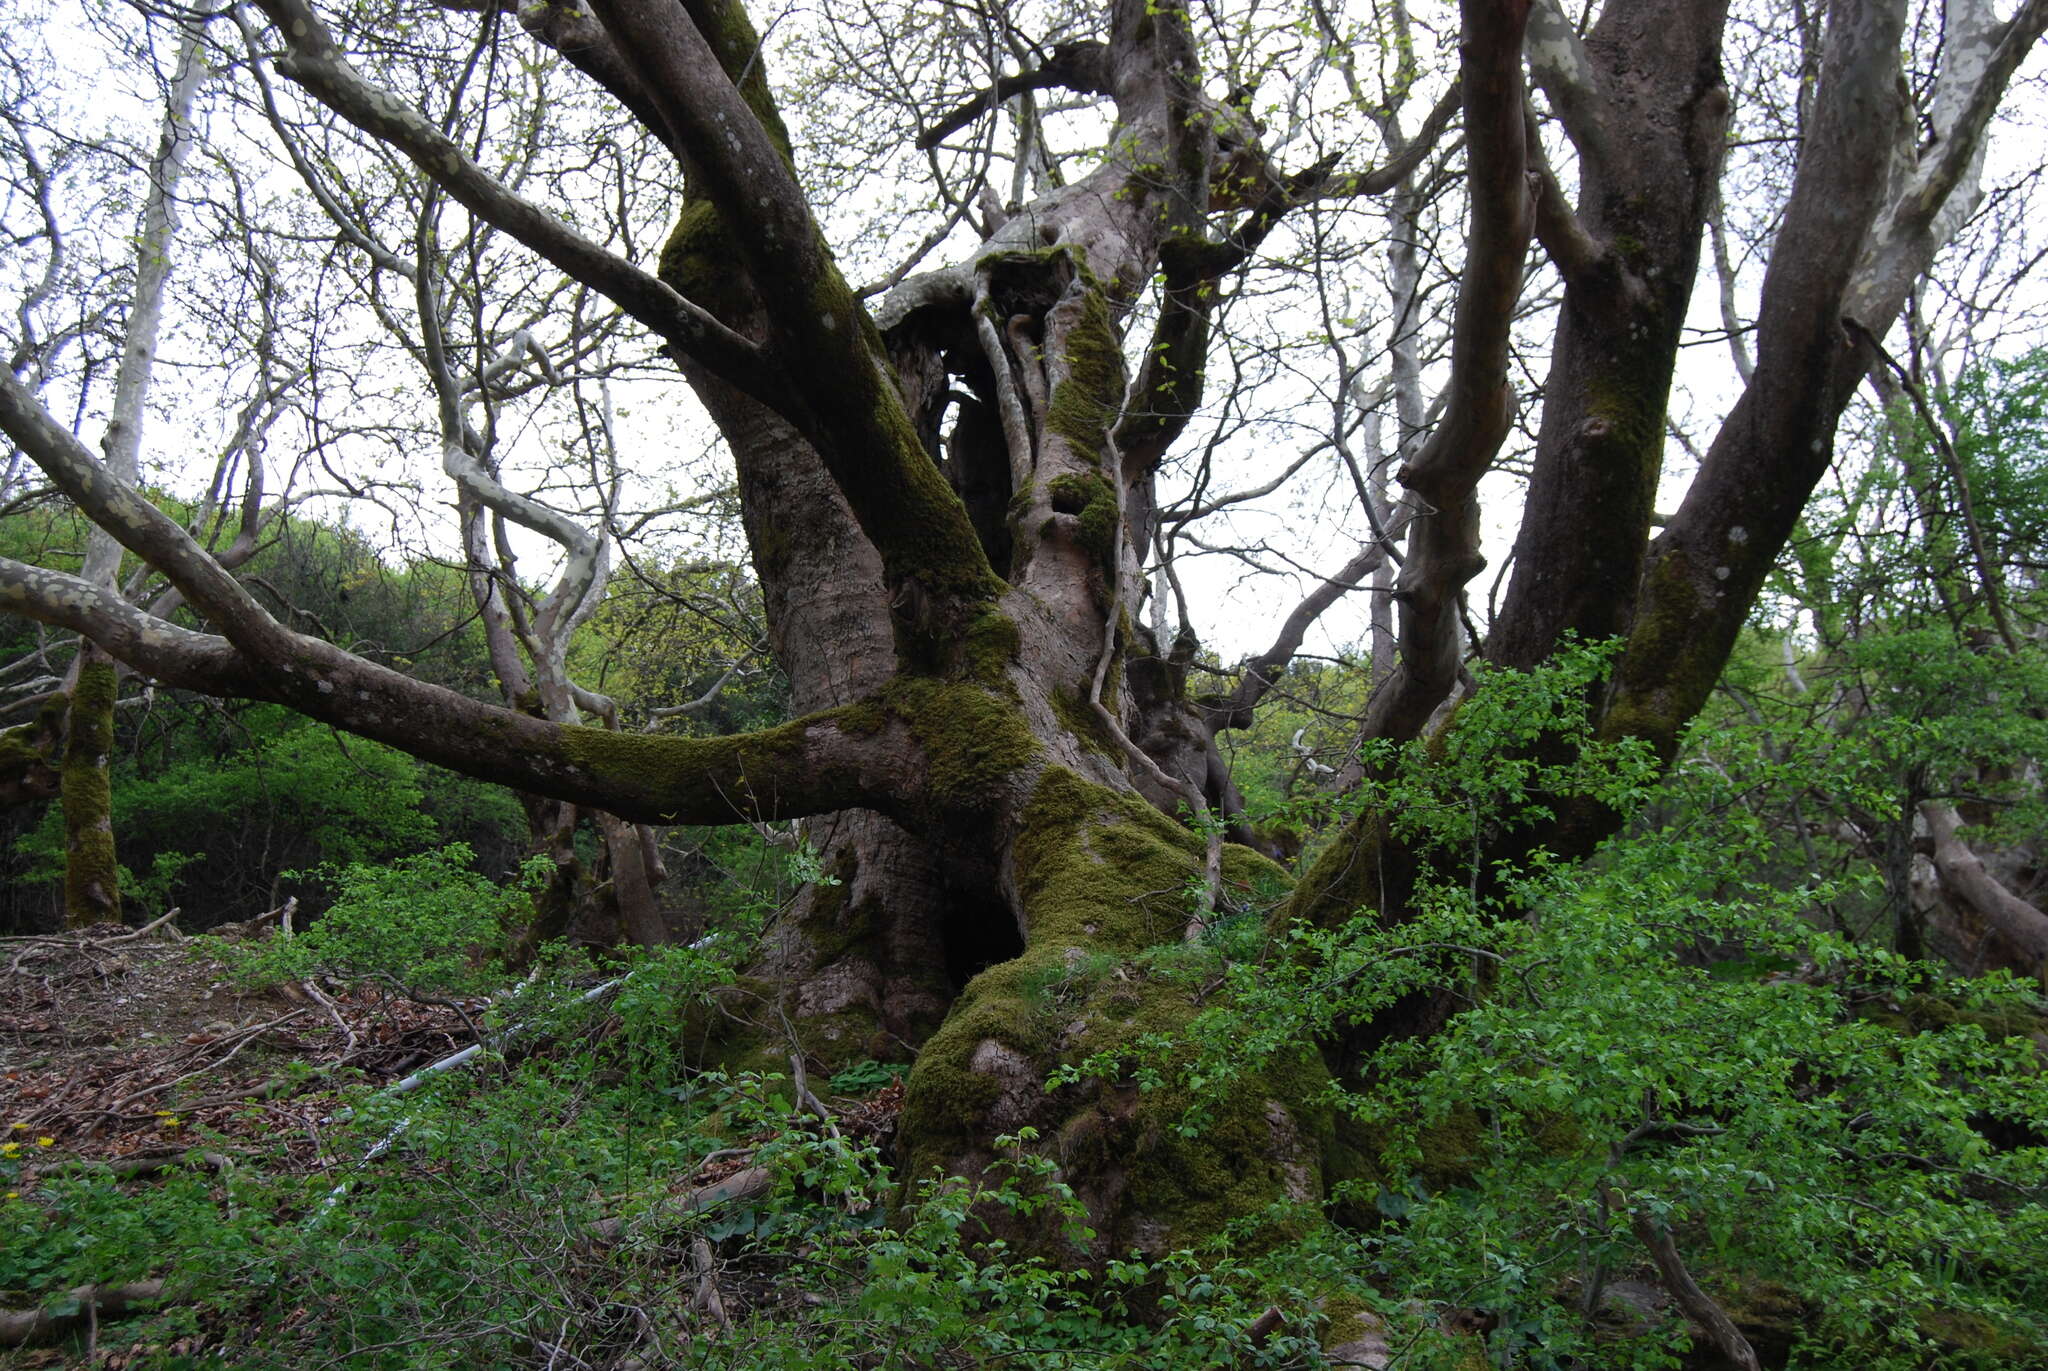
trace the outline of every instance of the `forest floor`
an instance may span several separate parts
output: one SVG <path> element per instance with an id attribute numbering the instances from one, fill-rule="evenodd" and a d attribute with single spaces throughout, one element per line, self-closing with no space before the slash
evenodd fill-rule
<path id="1" fill-rule="evenodd" d="M 138 931 L 111 924 L 57 934 L 0 939 L 0 1143 L 10 1164 L 6 1200 L 33 1200 L 42 1185 L 68 1178 L 108 1178 L 127 1191 L 188 1167 L 223 1178 L 232 1168 L 273 1178 L 348 1176 L 365 1163 L 360 1130 L 347 1127 L 351 1106 L 491 1036 L 488 997 L 420 1002 L 375 983 L 301 982 L 253 990 L 235 980 L 209 939 L 188 939 L 163 921 Z M 60 1327 L 30 1328 L 35 1310 L 0 1308 L 0 1368 L 126 1368 L 185 1363 L 208 1352 L 218 1330 L 168 1343 L 125 1343 L 114 1325 L 80 1330 L 68 1314 Z M 667 1187 L 699 1209 L 705 1198 L 746 1200 L 766 1172 L 752 1163 L 755 1150 L 777 1139 L 771 1128 L 665 1178 Z M 904 1087 L 887 1075 L 852 1095 L 809 1096 L 827 1126 L 856 1142 L 891 1135 Z M 723 1299 L 734 1312 L 778 1299 L 770 1272 L 755 1281 L 738 1264 L 722 1267 Z M 237 940 L 277 936 L 261 918 L 213 932 Z"/>
<path id="2" fill-rule="evenodd" d="M 220 1145 L 262 1140 L 271 1166 L 279 1162 L 274 1145 L 289 1139 L 288 1157 L 310 1168 L 323 1167 L 322 1120 L 334 1112 L 339 1084 L 393 1080 L 473 1042 L 471 1023 L 485 1001 L 424 1004 L 366 987 L 284 987 L 249 993 L 232 983 L 218 963 L 168 925 L 142 933 L 106 924 L 75 933 L 0 939 L 0 1126 L 9 1140 L 50 1158 L 40 1169 L 125 1163 L 184 1154 L 196 1129 Z"/>
<path id="3" fill-rule="evenodd" d="M 98 1173 L 134 1181 L 180 1165 L 220 1171 L 245 1156 L 271 1172 L 317 1173 L 347 1160 L 324 1143 L 344 1086 L 389 1082 L 468 1045 L 485 1001 L 426 1005 L 365 987 L 288 986 L 252 992 L 235 985 L 218 962 L 168 924 L 140 931 L 109 924 L 64 934 L 0 939 L 0 1137 L 23 1165 L 12 1187 L 26 1197 L 46 1178 Z M 93 1365 L 117 1370 L 197 1348 L 131 1347 L 111 1338 L 94 1348 Z M 75 1364 L 75 1348 L 53 1346 L 0 1351 L 0 1365 L 28 1368 Z M 229 926 L 229 936 L 262 936 L 266 929 Z"/>

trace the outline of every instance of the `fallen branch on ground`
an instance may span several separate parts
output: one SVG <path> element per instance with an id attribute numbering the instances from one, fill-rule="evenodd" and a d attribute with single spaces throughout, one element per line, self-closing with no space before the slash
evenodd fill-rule
<path id="1" fill-rule="evenodd" d="M 15 1347 L 64 1335 L 77 1325 L 91 1320 L 123 1317 L 163 1298 L 164 1283 L 160 1279 L 112 1285 L 82 1285 L 65 1292 L 54 1308 L 0 1309 L 0 1346 Z"/>

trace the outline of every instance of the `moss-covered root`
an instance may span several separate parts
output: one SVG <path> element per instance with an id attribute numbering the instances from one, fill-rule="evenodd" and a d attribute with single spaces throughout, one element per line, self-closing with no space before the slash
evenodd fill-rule
<path id="1" fill-rule="evenodd" d="M 1308 1051 L 1258 1066 L 1219 1097 L 1197 1099 L 1183 1083 L 1200 979 L 1172 973 L 1170 953 L 1181 951 L 1190 879 L 1200 876 L 1199 840 L 1146 804 L 1054 768 L 1039 782 L 1014 851 L 1014 885 L 1028 925 L 1026 951 L 974 978 L 917 1060 L 900 1126 L 913 1181 L 935 1172 L 979 1177 L 999 1157 L 996 1138 L 1034 1129 L 1033 1146 L 1086 1205 L 1094 1237 L 1082 1259 L 1101 1260 L 1135 1248 L 1154 1253 L 1201 1242 L 1229 1223 L 1263 1213 L 1278 1202 L 1314 1202 L 1322 1194 L 1322 1152 L 1331 1122 L 1316 1106 L 1327 1077 Z M 1047 1212 L 1025 1218 L 1006 1212 L 986 1217 L 1017 1250 L 1048 1253 L 1065 1247 Z M 1046 1082 L 1064 1066 L 1080 1067 L 1080 1078 L 1048 1091 Z"/>
<path id="2" fill-rule="evenodd" d="M 112 725 L 117 682 L 114 665 L 101 657 L 82 665 L 72 696 L 68 732 L 61 771 L 60 792 L 66 832 L 65 908 L 67 925 L 76 927 L 120 919 L 120 894 L 111 811 L 110 760 L 113 746 Z"/>

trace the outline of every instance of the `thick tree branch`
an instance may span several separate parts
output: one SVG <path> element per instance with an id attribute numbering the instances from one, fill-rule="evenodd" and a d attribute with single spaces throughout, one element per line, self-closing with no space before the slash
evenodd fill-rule
<path id="1" fill-rule="evenodd" d="M 120 1284 L 90 1284 L 74 1287 L 63 1293 L 69 1312 L 59 1313 L 40 1308 L 0 1308 L 0 1346 L 15 1347 L 55 1339 L 100 1319 L 119 1319 L 157 1304 L 165 1298 L 165 1281 L 154 1279 Z"/>
<path id="2" fill-rule="evenodd" d="M 1668 754 L 1712 688 L 1747 613 L 1806 501 L 1830 461 L 1840 408 L 1836 380 L 1858 355 L 1840 321 L 1859 247 L 1880 206 L 1896 97 L 1896 64 L 1905 11 L 1903 0 L 1853 5 L 1842 0 L 1832 7 L 1816 104 L 1763 287 L 1755 374 L 1714 440 L 1684 501 L 1650 552 L 1637 619 L 1617 671 L 1603 733 L 1644 735 Z"/>
<path id="3" fill-rule="evenodd" d="M 787 419 L 814 446 L 882 560 L 892 589 L 915 580 L 916 592 L 899 595 L 899 619 L 915 634 L 928 633 L 932 598 L 980 604 L 1000 589 L 962 504 L 930 461 L 889 375 L 879 334 L 833 261 L 790 164 L 684 8 L 659 0 L 597 0 L 596 10 L 660 105 L 663 117 L 689 161 L 694 192 L 713 203 L 766 311 L 771 350 L 790 364 L 778 392 L 754 397 Z"/>
<path id="4" fill-rule="evenodd" d="M 155 620 L 110 592 L 69 575 L 0 558 L 0 609 L 82 633 L 133 668 L 168 684 L 212 695 L 270 701 L 465 774 L 611 812 L 635 822 L 721 824 L 745 819 L 774 821 L 861 806 L 901 815 L 910 809 L 922 769 L 917 752 L 899 729 L 844 728 L 839 710 L 817 714 L 759 733 L 710 739 L 665 737 L 559 724 L 477 701 L 366 661 L 322 640 L 291 634 L 288 655 L 267 659 L 224 639 Z"/>
<path id="5" fill-rule="evenodd" d="M 1975 203 L 1979 170 L 1988 126 L 2021 62 L 2048 29 L 2048 0 L 2028 0 L 2003 27 L 1991 27 L 1988 7 L 1956 0 L 1944 33 L 1944 59 L 1935 105 L 1935 144 L 1869 233 L 1843 312 L 1867 324 L 1881 337 L 1902 308 L 1909 288 L 1931 265 L 1934 257 Z M 1985 31 L 1971 32 L 1965 27 L 1972 18 L 1985 22 Z"/>
<path id="6" fill-rule="evenodd" d="M 1566 284 L 1588 289 L 1606 256 L 1606 247 L 1586 230 L 1560 184 L 1542 148 L 1532 108 L 1526 109 L 1526 135 L 1528 152 L 1536 184 L 1535 234 Z"/>
<path id="7" fill-rule="evenodd" d="M 1414 136 L 1392 157 L 1378 167 L 1328 178 L 1311 187 L 1305 186 L 1298 191 L 1302 199 L 1331 199 L 1378 195 L 1397 189 L 1424 164 L 1436 150 L 1464 105 L 1462 74 L 1437 101 Z"/>
<path id="8" fill-rule="evenodd" d="M 1599 1187 L 1603 1202 L 1627 1214 L 1633 1232 L 1650 1253 L 1663 1284 L 1691 1320 L 1704 1329 L 1713 1344 L 1736 1371 L 1760 1371 L 1760 1364 L 1754 1349 L 1722 1307 L 1699 1287 L 1685 1266 L 1669 1228 L 1642 1207 L 1631 1204 L 1604 1180 Z"/>
<path id="9" fill-rule="evenodd" d="M 1544 95 L 1583 160 L 1598 160 L 1604 165 L 1612 162 L 1608 104 L 1593 57 L 1556 0 L 1532 0 L 1525 41 L 1530 79 Z"/>
<path id="10" fill-rule="evenodd" d="M 2037 973 L 2048 967 L 2048 913 L 2014 894 L 1987 869 L 1981 859 L 1960 836 L 1962 821 L 1953 805 L 1928 800 L 1917 807 L 1933 840 L 1933 862 L 1944 887 L 1980 916 L 1986 925 L 2026 961 L 2026 970 Z"/>

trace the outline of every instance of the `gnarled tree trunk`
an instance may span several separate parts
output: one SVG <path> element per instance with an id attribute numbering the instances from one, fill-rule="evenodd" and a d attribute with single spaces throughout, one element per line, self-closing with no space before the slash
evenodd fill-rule
<path id="1" fill-rule="evenodd" d="M 871 315 L 842 278 L 797 183 L 755 33 L 733 0 L 599 0 L 522 10 L 521 21 L 634 110 L 679 158 L 689 198 L 656 276 L 604 251 L 497 182 L 430 120 L 364 81 L 307 0 L 258 0 L 283 45 L 278 68 L 338 114 L 410 158 L 459 202 L 631 312 L 668 346 L 730 444 L 778 654 L 795 687 L 801 718 L 736 739 L 628 735 L 482 705 L 401 677 L 280 625 L 176 527 L 98 464 L 10 378 L 0 378 L 0 424 L 94 520 L 168 576 L 218 636 L 154 621 L 75 577 L 0 563 L 0 604 L 89 633 L 125 662 L 182 686 L 275 700 L 474 774 L 639 822 L 806 821 L 834 883 L 812 888 L 767 955 L 802 1048 L 829 1058 L 920 1046 L 901 1125 L 910 1171 L 978 1172 L 1024 1128 L 1089 1204 L 1097 1254 L 1183 1243 L 1283 1198 L 1321 1195 L 1334 1125 L 1317 1103 L 1328 1072 L 1386 1033 L 1427 1027 L 1443 1008 L 1422 1004 L 1261 1062 L 1191 1137 L 1174 1127 L 1181 1097 L 1088 1076 L 1047 1091 L 1056 1069 L 1169 1045 L 1199 1009 L 1187 988 L 1144 974 L 1139 955 L 1209 919 L 1216 849 L 1166 809 L 1229 810 L 1212 738 L 1253 705 L 1278 661 L 1257 663 L 1237 697 L 1189 702 L 1171 650 L 1136 627 L 1160 461 L 1198 404 L 1217 280 L 1243 262 L 1278 218 L 1319 195 L 1393 188 L 1401 177 L 1278 171 L 1239 109 L 1205 95 L 1185 5 L 1111 0 L 1104 42 L 1065 46 L 1034 80 L 1110 97 L 1116 124 L 1093 168 L 1004 215 L 960 263 L 902 281 Z M 1531 154 L 1523 82 L 1527 0 L 1464 0 L 1460 92 L 1470 212 L 1442 417 L 1398 474 L 1414 515 L 1398 583 L 1398 658 L 1365 724 L 1376 738 L 1416 738 L 1460 678 L 1463 588 L 1480 567 L 1477 489 L 1515 419 L 1507 333 L 1536 235 L 1567 283 L 1518 570 L 1488 651 L 1506 665 L 1540 662 L 1567 631 L 1626 639 L 1597 727 L 1669 750 L 1700 706 L 1825 460 L 1858 358 L 1840 321 L 1889 180 L 1902 2 L 1838 0 L 1811 116 L 1764 289 L 1755 374 L 1669 527 L 1649 538 L 1663 417 L 1721 140 L 1720 6 L 1614 0 L 1583 44 L 1547 3 L 1538 7 L 1531 63 L 1578 152 L 1584 180 L 1576 204 Z M 1331 924 L 1363 908 L 1402 920 L 1421 860 L 1369 812 L 1347 829 L 1297 888 L 1290 914 Z M 1552 829 L 1504 838 L 1498 859 L 1536 842 L 1577 855 L 1612 828 L 1611 813 L 1567 806 Z M 1156 277 L 1156 320 L 1132 367 L 1123 333 Z M 1970 112 L 1993 105 L 2013 66 L 1983 61 Z M 2031 43 L 2048 3 L 2029 3 L 1992 47 Z M 1261 859 L 1237 848 L 1220 858 L 1225 882 L 1256 879 Z M 1325 584 L 1331 598 L 1374 571 L 1370 549 Z M 1222 197 L 1211 184 L 1223 163 L 1256 170 Z M 955 128 L 1004 98 L 1000 86 L 963 109 Z M 1954 142 L 1982 135 L 1958 115 Z"/>

